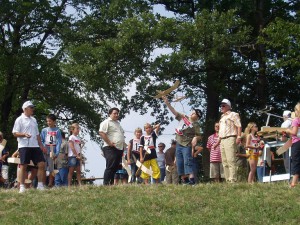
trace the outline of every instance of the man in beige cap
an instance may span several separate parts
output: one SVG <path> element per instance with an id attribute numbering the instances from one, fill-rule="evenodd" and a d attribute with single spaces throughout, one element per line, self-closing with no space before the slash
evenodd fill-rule
<path id="1" fill-rule="evenodd" d="M 220 144 L 221 150 L 222 162 L 224 170 L 224 175 L 227 182 L 233 183 L 237 181 L 237 171 L 236 158 L 237 146 L 241 141 L 241 123 L 240 119 L 239 114 L 231 111 L 231 102 L 227 99 L 223 99 L 221 103 L 221 110 L 222 114 L 219 123 L 220 126 L 219 131 Z"/>

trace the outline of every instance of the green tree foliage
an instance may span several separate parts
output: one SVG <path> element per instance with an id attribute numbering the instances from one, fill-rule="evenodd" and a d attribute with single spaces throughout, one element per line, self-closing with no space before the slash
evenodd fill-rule
<path id="1" fill-rule="evenodd" d="M 268 32 L 273 29 L 275 20 L 281 20 L 287 23 L 296 25 L 298 20 L 297 17 L 300 5 L 298 1 L 285 1 L 281 0 L 271 1 L 267 0 L 247 1 L 209 1 L 203 0 L 193 1 L 180 1 L 156 0 L 151 2 L 154 4 L 163 4 L 167 10 L 171 10 L 175 13 L 177 21 L 185 20 L 192 21 L 197 17 L 197 14 L 205 9 L 211 12 L 226 12 L 233 8 L 236 12 L 236 16 L 244 21 L 244 25 L 251 28 L 250 35 L 242 45 L 235 45 L 233 50 L 239 58 L 235 57 L 245 68 L 243 72 L 244 77 L 241 81 L 240 76 L 236 76 L 224 83 L 225 89 L 216 89 L 216 95 L 219 100 L 224 97 L 230 96 L 242 115 L 244 125 L 250 120 L 257 119 L 257 115 L 253 115 L 253 110 L 264 108 L 267 103 L 276 106 L 276 113 L 280 114 L 284 108 L 292 108 L 297 98 L 290 95 L 286 94 L 286 87 L 289 86 L 297 73 L 295 69 L 273 67 L 269 60 L 275 57 L 280 57 L 278 54 L 278 47 L 274 41 L 281 42 L 284 34 L 279 35 L 275 38 L 273 31 L 273 40 L 269 44 L 270 36 L 264 39 Z M 293 56 L 298 55 L 299 47 L 294 43 L 294 55 L 289 54 L 296 62 L 298 58 Z M 286 48 L 281 47 L 282 55 L 286 55 L 289 48 L 285 45 Z M 235 72 L 237 68 L 231 67 L 235 64 L 225 64 Z M 299 90 L 298 85 L 294 84 L 290 89 Z M 209 107 L 211 100 L 215 101 L 216 99 L 209 99 L 205 98 Z M 296 33 L 297 29 L 291 32 L 291 35 Z M 261 116 L 257 122 L 262 123 Z M 213 117 L 215 117 L 216 113 L 211 112 Z M 257 41 L 263 38 L 265 42 Z M 290 32 L 285 28 L 286 34 Z M 219 78 L 214 80 L 219 83 Z M 279 61 L 275 62 L 278 66 Z M 214 112 L 216 108 L 212 107 Z M 265 28 L 267 32 L 263 32 Z M 238 70 L 241 71 L 241 66 Z"/>
<path id="2" fill-rule="evenodd" d="M 143 1 L 114 1 L 104 4 L 99 4 L 91 3 L 91 11 L 83 20 L 79 21 L 72 27 L 68 30 L 64 38 L 66 45 L 65 53 L 66 57 L 63 67 L 67 74 L 71 74 L 79 80 L 85 83 L 87 89 L 93 92 L 97 96 L 99 105 L 106 109 L 113 104 L 118 104 L 121 109 L 122 116 L 129 111 L 131 107 L 130 100 L 130 87 L 138 80 L 143 79 L 151 62 L 151 55 L 154 49 L 153 30 L 152 28 L 157 22 L 153 14 L 149 13 L 150 7 Z"/>
<path id="3" fill-rule="evenodd" d="M 259 40 L 271 48 L 276 50 L 275 54 L 268 57 L 270 65 L 279 68 L 285 67 L 300 68 L 300 56 L 299 52 L 300 46 L 300 21 L 299 16 L 297 13 L 295 21 L 286 21 L 282 19 L 278 18 L 267 27 L 263 31 L 264 36 Z"/>
<path id="4" fill-rule="evenodd" d="M 28 99 L 32 99 L 37 106 L 36 113 L 38 119 L 44 121 L 44 115 L 52 112 L 58 115 L 62 123 L 69 123 L 74 120 L 93 131 L 99 123 L 98 108 L 98 103 L 92 93 L 87 91 L 84 85 L 77 79 L 72 76 L 65 74 L 60 65 L 63 55 L 63 46 L 62 39 L 64 28 L 71 25 L 80 18 L 75 18 L 67 11 L 71 9 L 77 12 L 82 12 L 82 6 L 75 2 L 66 0 L 58 1 L 27 1 L 17 0 L 15 1 L 2 1 L 0 11 L 0 73 L 1 81 L 0 86 L 1 97 L 0 102 L 1 112 L 0 129 L 7 134 L 11 134 L 11 130 L 15 119 L 22 112 L 21 107 L 22 103 Z"/>

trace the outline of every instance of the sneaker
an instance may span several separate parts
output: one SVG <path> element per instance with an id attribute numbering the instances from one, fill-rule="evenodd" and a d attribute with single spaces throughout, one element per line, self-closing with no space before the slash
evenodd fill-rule
<path id="1" fill-rule="evenodd" d="M 44 186 L 38 186 L 37 189 L 38 190 L 42 191 L 45 190 Z"/>
<path id="2" fill-rule="evenodd" d="M 190 181 L 189 180 L 188 185 L 194 186 L 195 184 L 195 182 L 194 181 Z"/>
<path id="3" fill-rule="evenodd" d="M 190 181 L 189 183 L 189 180 L 183 180 L 181 181 L 182 185 L 189 185 Z"/>
<path id="4" fill-rule="evenodd" d="M 19 192 L 20 193 L 24 193 L 26 191 L 25 187 L 20 187 Z"/>

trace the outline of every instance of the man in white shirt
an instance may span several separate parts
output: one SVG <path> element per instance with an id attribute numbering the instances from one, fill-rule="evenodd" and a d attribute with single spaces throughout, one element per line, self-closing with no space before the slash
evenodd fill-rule
<path id="1" fill-rule="evenodd" d="M 16 120 L 12 132 L 15 137 L 17 137 L 19 153 L 20 157 L 20 193 L 25 192 L 25 188 L 24 184 L 25 178 L 25 174 L 27 167 L 31 160 L 32 160 L 34 164 L 38 166 L 38 185 L 37 189 L 43 190 L 44 188 L 42 181 L 43 181 L 43 172 L 45 165 L 45 160 L 43 154 L 47 152 L 41 141 L 39 133 L 36 119 L 32 116 L 34 112 L 34 106 L 31 101 L 27 101 L 22 105 L 23 113 Z"/>
<path id="2" fill-rule="evenodd" d="M 114 181 L 114 176 L 122 159 L 123 151 L 125 147 L 125 142 L 124 131 L 120 124 L 118 120 L 119 118 L 119 108 L 111 108 L 109 111 L 109 117 L 100 124 L 99 133 L 104 142 L 103 148 L 102 148 L 106 162 L 106 168 L 104 174 L 104 178 L 103 185 L 112 185 Z"/>

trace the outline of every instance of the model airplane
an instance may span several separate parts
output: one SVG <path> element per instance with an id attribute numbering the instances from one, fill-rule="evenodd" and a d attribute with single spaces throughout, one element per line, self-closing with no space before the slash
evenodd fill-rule
<path id="1" fill-rule="evenodd" d="M 158 90 L 157 91 L 158 94 L 155 96 L 152 97 L 154 98 L 162 98 L 160 97 L 165 96 L 167 95 L 176 89 L 177 89 L 180 83 L 180 81 L 178 80 L 176 80 L 173 86 L 172 86 L 166 90 L 162 91 Z"/>

